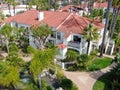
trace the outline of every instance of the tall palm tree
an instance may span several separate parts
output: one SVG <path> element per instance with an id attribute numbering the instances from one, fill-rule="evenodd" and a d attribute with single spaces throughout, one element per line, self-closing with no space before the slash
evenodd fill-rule
<path id="1" fill-rule="evenodd" d="M 87 50 L 87 54 L 89 54 L 90 44 L 91 41 L 93 40 L 97 40 L 99 37 L 99 35 L 97 31 L 99 29 L 95 28 L 94 28 L 93 24 L 89 24 L 89 26 L 87 26 L 85 30 L 86 30 L 84 36 L 87 40 L 88 42 Z"/>
<path id="2" fill-rule="evenodd" d="M 4 2 L 8 4 L 8 6 L 10 17 L 11 15 L 10 6 L 12 2 L 12 0 L 4 0 Z"/>
<path id="3" fill-rule="evenodd" d="M 19 3 L 15 0 L 12 0 L 11 4 L 12 4 L 14 11 L 14 16 L 16 12 L 15 13 L 15 9 L 18 4 Z"/>
<path id="4" fill-rule="evenodd" d="M 103 52 L 105 47 L 105 40 L 108 26 L 110 13 L 110 9 L 112 5 L 112 0 L 108 0 L 108 4 L 106 17 L 106 21 L 103 35 L 102 44 L 101 44 L 100 57 L 102 57 L 103 56 Z"/>
<path id="5" fill-rule="evenodd" d="M 113 2 L 112 0 L 113 11 L 113 15 L 110 27 L 110 38 L 112 38 L 113 37 L 114 31 L 117 21 L 118 17 L 120 13 L 120 0 L 114 0 Z"/>

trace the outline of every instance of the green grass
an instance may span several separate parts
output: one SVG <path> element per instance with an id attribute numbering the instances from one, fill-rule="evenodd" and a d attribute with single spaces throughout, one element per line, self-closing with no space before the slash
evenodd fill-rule
<path id="1" fill-rule="evenodd" d="M 98 79 L 95 83 L 93 87 L 93 90 L 111 90 L 111 79 L 112 77 L 110 73 L 106 73 L 108 74 L 105 74 Z"/>
<path id="2" fill-rule="evenodd" d="M 95 59 L 90 62 L 89 62 L 88 66 L 88 70 L 92 71 L 97 70 L 103 69 L 104 68 L 110 65 L 112 60 L 112 59 L 107 57 L 99 58 L 101 57 L 96 57 Z"/>

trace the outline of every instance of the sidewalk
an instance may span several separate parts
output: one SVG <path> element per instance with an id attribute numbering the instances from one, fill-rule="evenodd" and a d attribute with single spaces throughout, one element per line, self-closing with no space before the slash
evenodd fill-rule
<path id="1" fill-rule="evenodd" d="M 106 73 L 110 71 L 110 69 L 112 69 L 116 64 L 117 63 L 112 63 L 111 65 L 101 70 L 99 70 L 92 72 L 73 72 L 63 71 L 65 76 L 70 79 L 76 84 L 79 89 L 80 90 L 92 90 L 94 84 L 99 77 Z M 106 57 L 109 57 L 114 58 L 114 56 L 103 55 Z"/>

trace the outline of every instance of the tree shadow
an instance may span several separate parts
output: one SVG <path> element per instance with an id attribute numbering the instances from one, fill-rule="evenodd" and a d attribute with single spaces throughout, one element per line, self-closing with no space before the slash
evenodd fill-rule
<path id="1" fill-rule="evenodd" d="M 94 84 L 95 86 L 96 82 L 98 82 L 98 81 L 103 83 L 104 87 L 103 90 L 112 90 L 111 85 L 111 81 L 113 76 L 112 75 L 110 71 L 113 67 L 115 67 L 116 64 L 114 63 L 113 62 L 110 66 L 104 69 L 95 71 L 94 72 L 90 72 L 89 76 L 90 74 L 90 78 L 91 77 L 97 80 L 96 81 Z M 94 87 L 94 86 L 93 85 L 93 87 Z"/>

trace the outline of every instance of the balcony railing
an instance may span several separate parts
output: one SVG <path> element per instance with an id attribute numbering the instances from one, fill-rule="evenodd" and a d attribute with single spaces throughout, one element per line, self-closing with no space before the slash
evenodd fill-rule
<path id="1" fill-rule="evenodd" d="M 73 41 L 69 41 L 71 42 L 68 42 L 68 46 L 76 48 L 78 48 L 79 50 L 80 46 L 80 42 Z"/>

